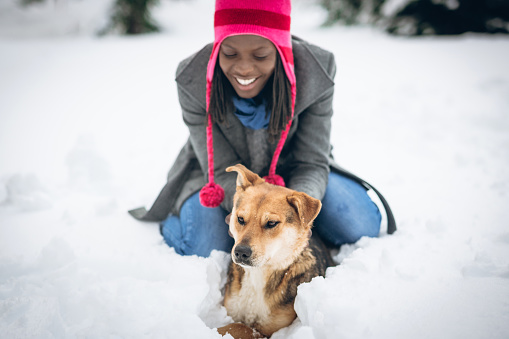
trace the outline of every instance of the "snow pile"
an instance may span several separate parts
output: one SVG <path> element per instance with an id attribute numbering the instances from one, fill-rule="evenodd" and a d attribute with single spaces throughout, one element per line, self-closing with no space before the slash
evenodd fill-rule
<path id="1" fill-rule="evenodd" d="M 165 2 L 154 15 L 168 27 L 166 33 L 141 37 L 118 37 L 94 38 L 94 28 L 68 33 L 63 19 L 47 21 L 51 13 L 71 13 L 75 5 L 89 8 L 75 17 L 85 21 L 90 12 L 105 14 L 103 1 L 52 2 L 25 12 L 17 12 L 4 0 L 0 23 L 0 119 L 0 330 L 1 337 L 140 337 L 219 338 L 214 329 L 231 321 L 221 303 L 229 255 L 218 251 L 209 258 L 181 257 L 162 242 L 157 225 L 133 221 L 126 210 L 151 203 L 164 183 L 166 173 L 187 137 L 173 80 L 178 62 L 211 40 L 212 8 L 211 1 Z M 299 317 L 291 326 L 276 333 L 273 338 L 501 338 L 509 336 L 509 209 L 509 115 L 509 69 L 505 66 L 509 48 L 508 37 L 473 35 L 453 38 L 400 39 L 359 28 L 318 28 L 323 12 L 306 0 L 295 3 L 294 33 L 334 52 L 338 67 L 332 141 L 337 161 L 380 188 L 393 207 L 400 228 L 395 235 L 368 239 L 341 248 L 334 258 L 342 265 L 328 269 L 327 276 L 300 286 L 295 307 Z M 14 19 L 33 14 L 33 26 Z"/>
<path id="2" fill-rule="evenodd" d="M 16 206 L 23 211 L 28 211 L 48 208 L 52 206 L 51 199 L 48 195 L 48 193 L 36 175 L 32 173 L 26 174 L 22 174 L 18 173 L 13 175 L 7 179 L 4 183 L 0 184 L 0 203 Z"/>

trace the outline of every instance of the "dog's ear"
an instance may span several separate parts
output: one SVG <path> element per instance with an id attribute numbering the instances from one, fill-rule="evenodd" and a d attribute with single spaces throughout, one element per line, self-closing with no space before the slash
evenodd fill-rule
<path id="1" fill-rule="evenodd" d="M 237 187 L 244 190 L 248 187 L 265 182 L 256 174 L 247 169 L 244 165 L 240 164 L 236 164 L 238 165 L 227 167 L 226 170 L 228 172 L 236 171 L 238 173 L 237 180 Z"/>
<path id="2" fill-rule="evenodd" d="M 291 195 L 287 196 L 287 200 L 290 205 L 295 208 L 297 212 L 301 222 L 306 225 L 310 225 L 312 221 L 316 218 L 320 211 L 322 206 L 321 201 L 310 196 L 305 193 L 301 192 L 295 192 Z"/>

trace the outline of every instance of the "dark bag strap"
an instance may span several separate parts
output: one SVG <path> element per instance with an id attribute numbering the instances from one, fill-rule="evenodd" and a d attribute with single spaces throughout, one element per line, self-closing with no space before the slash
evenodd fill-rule
<path id="1" fill-rule="evenodd" d="M 368 183 L 364 181 L 363 182 L 363 183 L 371 188 L 378 196 L 383 205 L 386 212 L 387 218 L 387 233 L 389 234 L 393 234 L 397 229 L 395 219 L 392 211 L 388 203 L 382 194 L 374 187 Z"/>
<path id="2" fill-rule="evenodd" d="M 392 211 L 387 201 L 381 193 L 373 186 L 364 180 L 355 175 L 348 171 L 342 168 L 334 167 L 334 170 L 338 171 L 339 173 L 356 181 L 365 187 L 374 191 L 377 195 L 382 203 L 386 213 L 387 219 L 387 234 L 393 234 L 397 229 L 395 219 Z"/>

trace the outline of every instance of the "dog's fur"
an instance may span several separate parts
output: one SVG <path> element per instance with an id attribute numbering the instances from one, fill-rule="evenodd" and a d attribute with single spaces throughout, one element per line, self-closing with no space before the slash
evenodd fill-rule
<path id="1" fill-rule="evenodd" d="M 238 172 L 237 185 L 232 214 L 228 221 L 230 234 L 236 241 L 231 253 L 232 257 L 225 289 L 224 306 L 234 321 L 243 324 L 232 324 L 217 330 L 222 334 L 228 333 L 246 338 L 246 333 L 256 335 L 250 328 L 255 330 L 263 336 L 269 337 L 278 330 L 291 324 L 296 317 L 294 305 L 298 285 L 304 282 L 308 282 L 315 276 L 324 275 L 327 267 L 332 265 L 332 260 L 328 251 L 318 237 L 311 237 L 312 223 L 321 209 L 321 202 L 304 193 L 267 183 L 256 174 L 239 164 L 225 169 L 229 172 L 234 171 Z"/>

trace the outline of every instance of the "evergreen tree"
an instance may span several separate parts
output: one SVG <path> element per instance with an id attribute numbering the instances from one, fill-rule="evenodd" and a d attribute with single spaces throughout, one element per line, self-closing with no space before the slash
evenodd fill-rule
<path id="1" fill-rule="evenodd" d="M 340 22 L 349 25 L 370 23 L 372 24 L 377 22 L 382 17 L 381 12 L 381 8 L 385 1 L 386 0 L 321 0 L 322 6 L 326 8 L 328 12 L 328 17 L 324 25 L 330 25 L 336 22 Z"/>
<path id="2" fill-rule="evenodd" d="M 160 29 L 150 16 L 150 9 L 159 2 L 156 0 L 116 0 L 113 9 L 109 25 L 99 34 L 104 34 L 112 31 L 116 31 L 122 34 L 138 34 L 156 32 Z"/>
<path id="3" fill-rule="evenodd" d="M 43 0 L 20 0 L 20 4 L 24 6 L 26 6 L 36 3 L 40 3 L 45 1 Z"/>
<path id="4" fill-rule="evenodd" d="M 491 33 L 509 33 L 509 1 L 505 0 L 466 0 L 444 1 L 440 2 L 435 0 L 420 0 L 411 2 L 400 11 L 392 18 L 389 19 L 387 29 L 391 33 L 397 34 L 422 35 L 436 34 L 439 35 L 453 35 L 468 32 Z"/>
<path id="5" fill-rule="evenodd" d="M 335 22 L 341 22 L 348 25 L 357 24 L 371 24 L 386 29 L 389 33 L 401 35 L 448 35 L 461 34 L 467 32 L 494 33 L 509 33 L 509 0 L 410 0 L 399 10 L 391 14 L 384 14 L 383 8 L 390 0 L 321 0 L 321 4 L 326 8 L 329 14 L 326 24 L 331 24 Z"/>

